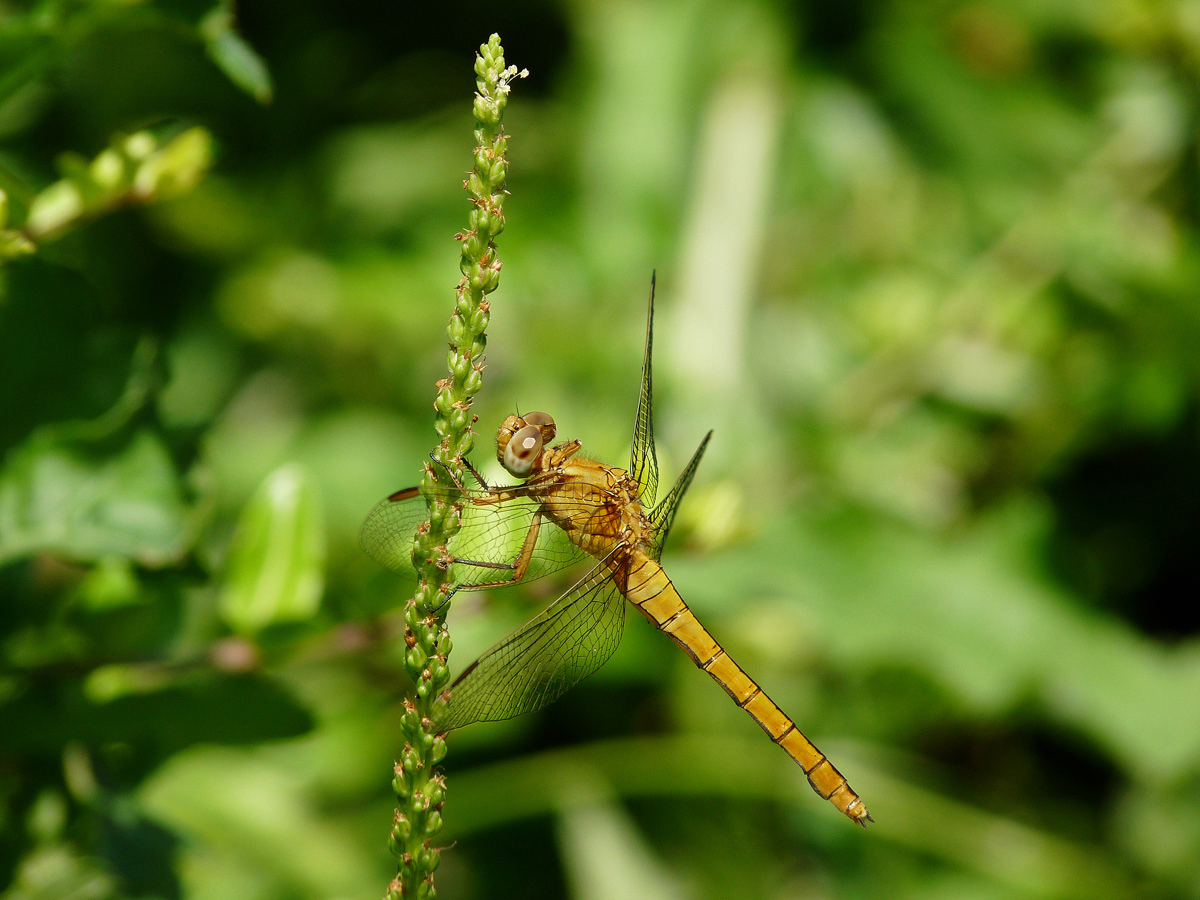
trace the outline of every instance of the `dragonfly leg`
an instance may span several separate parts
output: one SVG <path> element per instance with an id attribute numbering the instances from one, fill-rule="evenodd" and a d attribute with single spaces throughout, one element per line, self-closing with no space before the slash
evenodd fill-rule
<path id="1" fill-rule="evenodd" d="M 488 582 L 482 582 L 471 585 L 473 588 L 484 589 L 512 584 L 523 580 L 532 558 L 532 554 L 540 531 L 541 511 L 534 514 L 520 552 L 512 563 L 501 563 L 486 561 L 478 561 L 454 557 L 453 563 L 485 568 L 505 570 L 511 572 L 511 577 Z"/>
<path id="2" fill-rule="evenodd" d="M 511 578 L 471 584 L 469 586 L 475 589 L 485 589 L 502 586 L 518 582 L 523 578 L 528 567 L 540 528 L 540 512 L 534 518 L 520 553 L 514 563 L 500 563 L 459 558 L 453 558 L 452 563 L 484 568 L 512 571 Z M 431 609 L 427 607 L 427 612 L 435 613 L 441 610 L 461 588 L 468 585 L 457 583 L 450 587 L 441 601 Z"/>
<path id="3" fill-rule="evenodd" d="M 462 461 L 464 465 L 481 487 L 485 490 L 491 491 L 492 489 L 487 483 L 480 473 L 476 469 L 465 457 Z"/>
<path id="4" fill-rule="evenodd" d="M 446 592 L 442 600 L 435 606 L 431 608 L 426 605 L 426 614 L 436 614 L 449 602 L 463 585 L 455 584 Z"/>
<path id="5" fill-rule="evenodd" d="M 444 470 L 449 475 L 455 486 L 461 490 L 465 490 L 464 486 L 453 470 L 438 458 L 435 451 L 431 451 L 429 455 L 433 462 Z M 467 461 L 461 460 L 465 463 Z"/>
<path id="6" fill-rule="evenodd" d="M 494 496 L 488 499 L 482 499 L 477 496 L 470 498 L 470 502 L 479 505 L 507 500 L 514 496 L 524 495 L 528 487 L 523 484 L 519 484 L 507 486 L 490 486 L 470 461 L 462 457 L 461 461 L 484 491 Z M 437 458 L 435 452 L 431 452 L 429 456 L 436 464 L 447 472 L 457 488 L 466 492 L 467 490 L 453 471 Z"/>

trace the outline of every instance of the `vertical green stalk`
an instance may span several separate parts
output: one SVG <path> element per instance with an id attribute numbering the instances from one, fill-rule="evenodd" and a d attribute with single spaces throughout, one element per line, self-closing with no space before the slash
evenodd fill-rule
<path id="1" fill-rule="evenodd" d="M 406 742 L 400 761 L 395 764 L 393 786 L 399 800 L 389 843 L 399 862 L 399 872 L 387 889 L 386 900 L 436 897 L 433 874 L 440 861 L 440 851 L 430 843 L 440 830 L 447 783 L 438 765 L 448 752 L 444 734 L 437 731 L 438 708 L 444 703 L 450 676 L 447 660 L 452 645 L 445 621 L 453 575 L 446 543 L 460 528 L 461 512 L 437 488 L 463 481 L 463 458 L 473 448 L 471 398 L 480 390 L 489 311 L 486 295 L 497 288 L 501 266 L 493 240 L 504 228 L 502 201 L 507 170 L 507 140 L 501 125 L 511 79 L 525 74 L 505 64 L 499 36 L 493 34 L 476 57 L 477 92 L 474 103 L 475 131 L 474 169 L 464 185 L 473 203 L 468 230 L 456 236 L 462 246 L 456 306 L 449 323 L 448 377 L 438 383 L 435 428 L 440 441 L 432 454 L 437 465 L 427 463 L 421 488 L 429 504 L 429 520 L 415 536 L 413 559 L 419 578 L 417 590 L 405 609 L 405 667 L 416 688 L 416 696 L 405 701 L 402 729 Z"/>

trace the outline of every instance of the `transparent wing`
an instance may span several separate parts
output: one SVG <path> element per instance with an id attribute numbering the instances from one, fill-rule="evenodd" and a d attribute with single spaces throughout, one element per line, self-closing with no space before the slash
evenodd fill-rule
<path id="1" fill-rule="evenodd" d="M 651 554 L 656 561 L 661 558 L 664 544 L 673 524 L 680 502 L 690 485 L 713 432 L 709 431 L 703 439 L 700 445 L 668 494 L 649 514 L 650 520 L 656 527 L 651 540 Z"/>
<path id="2" fill-rule="evenodd" d="M 602 666 L 616 650 L 623 632 L 625 600 L 606 564 L 602 561 L 571 589 L 531 621 L 485 653 L 459 676 L 453 687 L 448 709 L 439 724 L 448 731 L 479 721 L 497 721 L 528 713 L 546 706 Z"/>
<path id="3" fill-rule="evenodd" d="M 658 471 L 653 430 L 652 411 L 652 355 L 655 278 L 653 274 L 648 308 L 646 338 L 638 404 L 636 412 L 630 467 L 630 472 L 639 485 L 639 496 L 645 509 L 653 506 L 658 482 Z"/>
<path id="4" fill-rule="evenodd" d="M 455 566 L 456 582 L 467 586 L 508 579 L 511 570 L 503 568 L 515 564 L 534 524 L 539 505 L 535 500 L 519 495 L 500 498 L 492 492 L 442 488 L 450 502 L 462 504 L 462 528 L 450 541 L 450 551 L 455 559 L 487 564 L 477 566 L 464 561 Z M 368 516 L 360 532 L 360 544 L 366 553 L 385 567 L 412 578 L 416 577 L 412 562 L 415 534 L 428 517 L 425 499 L 416 487 L 395 493 L 378 504 Z M 584 558 L 586 553 L 571 543 L 566 533 L 541 517 L 528 569 L 521 581 L 527 582 L 562 569 Z"/>

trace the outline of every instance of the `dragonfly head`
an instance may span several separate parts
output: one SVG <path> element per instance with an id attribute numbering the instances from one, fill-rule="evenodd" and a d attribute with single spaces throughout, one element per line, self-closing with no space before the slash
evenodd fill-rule
<path id="1" fill-rule="evenodd" d="M 497 431 L 497 457 L 507 471 L 516 477 L 525 478 L 531 474 L 545 447 L 553 440 L 556 434 L 556 426 L 551 416 L 541 412 L 531 412 L 521 415 L 509 415 Z"/>

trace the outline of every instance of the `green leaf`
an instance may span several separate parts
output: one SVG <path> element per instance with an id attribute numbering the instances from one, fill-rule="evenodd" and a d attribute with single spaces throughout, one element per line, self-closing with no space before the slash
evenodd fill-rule
<path id="1" fill-rule="evenodd" d="M 36 235 L 41 239 L 61 232 L 69 225 L 84 215 L 86 211 L 85 200 L 78 184 L 66 179 L 54 183 L 38 194 L 30 208 L 25 227 L 28 232 Z"/>
<path id="2" fill-rule="evenodd" d="M 234 30 L 232 14 L 228 8 L 223 4 L 210 12 L 200 23 L 200 31 L 206 42 L 208 54 L 212 60 L 232 82 L 260 103 L 265 104 L 270 102 L 273 96 L 273 85 L 269 71 L 261 56 Z"/>
<path id="3" fill-rule="evenodd" d="M 123 150 L 135 161 L 139 163 L 133 177 L 131 198 L 142 203 L 173 198 L 191 191 L 212 165 L 214 153 L 212 134 L 203 128 L 193 126 L 160 147 L 154 146 L 152 134 L 140 131 L 124 141 Z M 149 150 L 141 159 L 134 155 L 142 143 Z"/>
<path id="4" fill-rule="evenodd" d="M 651 900 L 677 900 L 685 895 L 677 881 L 659 859 L 630 816 L 614 799 L 597 774 L 584 769 L 561 798 L 564 802 L 557 821 L 557 836 L 563 864 L 572 889 L 572 896 L 584 900 L 615 900 L 635 896 Z"/>
<path id="5" fill-rule="evenodd" d="M 0 472 L 0 564 L 33 553 L 51 551 L 83 562 L 112 556 L 132 558 L 146 565 L 161 565 L 179 556 L 186 547 L 185 508 L 173 462 L 158 438 L 148 431 L 139 431 L 117 454 L 99 459 L 86 452 L 84 442 L 62 439 L 44 431 L 13 452 Z"/>
<path id="6" fill-rule="evenodd" d="M 379 881 L 387 878 L 376 843 L 364 838 L 358 820 L 331 813 L 313 784 L 310 765 L 303 754 L 289 753 L 292 748 L 279 748 L 284 755 L 216 747 L 196 747 L 167 761 L 137 793 L 140 808 L 184 837 L 185 871 L 202 870 L 206 886 L 218 886 L 210 895 L 246 898 L 287 897 L 306 898 L 375 896 Z"/>
<path id="7" fill-rule="evenodd" d="M 288 691 L 272 680 L 256 674 L 215 675 L 203 673 L 198 677 L 188 677 L 158 689 L 124 693 L 101 703 L 70 687 L 59 691 L 52 685 L 36 684 L 0 710 L 0 743 L 8 750 L 43 750 L 57 748 L 72 740 L 101 744 L 114 742 L 145 745 L 161 758 L 196 743 L 249 744 L 308 733 L 313 724 L 310 714 Z"/>
<path id="8" fill-rule="evenodd" d="M 325 551 L 325 530 L 318 492 L 304 468 L 297 464 L 285 464 L 270 474 L 247 503 L 242 513 L 228 562 L 220 603 L 221 615 L 231 627 L 242 633 L 254 633 L 273 623 L 310 619 L 318 609 L 324 585 Z"/>
<path id="9" fill-rule="evenodd" d="M 95 858 L 83 855 L 65 843 L 56 842 L 38 847 L 22 860 L 15 874 L 10 891 L 4 894 L 5 900 L 50 900 L 69 897 L 81 900 L 109 900 L 118 896 L 112 876 L 101 868 Z"/>

